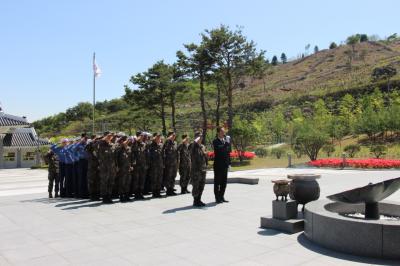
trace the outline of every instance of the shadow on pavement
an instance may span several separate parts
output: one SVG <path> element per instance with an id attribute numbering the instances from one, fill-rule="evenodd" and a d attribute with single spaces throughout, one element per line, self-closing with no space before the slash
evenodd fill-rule
<path id="1" fill-rule="evenodd" d="M 378 259 L 376 258 L 361 257 L 343 253 L 338 252 L 325 248 L 313 243 L 309 240 L 308 240 L 304 234 L 305 233 L 303 233 L 299 235 L 297 239 L 299 244 L 308 249 L 314 252 L 318 253 L 322 255 L 353 262 L 370 264 L 383 265 L 400 265 L 398 261 Z"/>
<path id="2" fill-rule="evenodd" d="M 181 211 L 189 210 L 194 209 L 203 210 L 207 210 L 207 208 L 211 207 L 215 207 L 217 204 L 214 202 L 210 203 L 207 203 L 205 207 L 201 208 L 202 207 L 195 207 L 192 205 L 171 209 L 164 211 L 163 214 L 168 214 L 175 213 Z"/>
<path id="3" fill-rule="evenodd" d="M 272 229 L 265 229 L 260 227 L 260 229 L 263 229 L 257 232 L 257 234 L 264 236 L 273 236 L 281 234 L 285 234 L 287 235 L 288 233 L 283 232 Z"/>
<path id="4" fill-rule="evenodd" d="M 95 202 L 89 201 L 87 201 L 91 203 L 90 204 L 82 205 L 77 205 L 64 208 L 60 209 L 63 210 L 73 210 L 82 208 L 93 207 L 97 207 L 103 205 L 105 205 L 100 201 Z"/>

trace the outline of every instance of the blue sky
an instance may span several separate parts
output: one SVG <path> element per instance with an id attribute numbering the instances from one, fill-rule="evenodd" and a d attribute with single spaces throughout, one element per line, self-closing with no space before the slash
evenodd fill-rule
<path id="1" fill-rule="evenodd" d="M 249 0 L 245 1 L 213 0 L 192 1 L 184 0 L 150 0 L 146 1 L 124 0 L 103 1 L 85 0 L 54 1 L 50 0 L 0 0 L 0 101 L 7 113 L 18 115 L 26 115 L 30 121 L 60 112 L 82 101 L 91 101 L 92 89 L 92 53 L 96 52 L 98 63 L 103 73 L 97 81 L 97 99 L 102 100 L 115 98 L 124 95 L 123 85 L 127 84 L 131 75 L 145 70 L 155 62 L 162 59 L 171 63 L 175 60 L 175 53 L 185 43 L 199 41 L 199 33 L 205 29 L 217 27 L 222 24 L 243 26 L 245 35 L 256 42 L 259 48 L 267 51 L 267 58 L 285 52 L 289 58 L 294 57 L 303 52 L 306 44 L 317 45 L 322 49 L 327 48 L 331 40 L 339 43 L 353 33 L 379 34 L 382 38 L 396 32 L 400 33 L 398 13 L 400 9 L 400 1 L 392 0 L 379 0 L 291 1 Z"/>

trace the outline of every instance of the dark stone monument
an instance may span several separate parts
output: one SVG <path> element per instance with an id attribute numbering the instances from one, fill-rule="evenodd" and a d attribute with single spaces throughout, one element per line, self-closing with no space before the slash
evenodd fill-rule
<path id="1" fill-rule="evenodd" d="M 392 194 L 397 191 L 400 187 L 400 178 L 396 178 L 388 180 L 375 184 L 370 183 L 366 186 L 346 191 L 326 197 L 333 201 L 352 204 L 356 204 L 361 203 L 365 204 L 365 219 L 379 219 L 380 215 L 378 202 L 384 199 Z"/>

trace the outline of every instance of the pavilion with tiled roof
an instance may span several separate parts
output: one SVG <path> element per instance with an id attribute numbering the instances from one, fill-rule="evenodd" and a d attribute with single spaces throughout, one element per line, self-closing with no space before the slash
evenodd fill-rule
<path id="1" fill-rule="evenodd" d="M 39 138 L 34 128 L 30 124 L 25 117 L 20 117 L 4 113 L 0 106 L 0 169 L 5 168 L 26 168 L 40 163 L 40 156 L 39 152 L 40 147 L 49 145 L 49 141 Z"/>

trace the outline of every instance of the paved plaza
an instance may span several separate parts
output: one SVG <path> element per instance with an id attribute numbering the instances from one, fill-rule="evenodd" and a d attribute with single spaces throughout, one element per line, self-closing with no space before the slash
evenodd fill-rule
<path id="1" fill-rule="evenodd" d="M 0 265 L 175 265 L 337 265 L 370 264 L 393 265 L 397 262 L 356 257 L 334 252 L 317 246 L 307 241 L 302 233 L 290 235 L 260 228 L 260 217 L 272 213 L 271 201 L 275 197 L 272 191 L 272 179 L 284 177 L 289 173 L 318 173 L 323 176 L 319 181 L 321 188 L 321 198 L 334 193 L 366 184 L 400 176 L 400 171 L 366 171 L 346 170 L 294 169 L 274 168 L 229 173 L 231 177 L 259 178 L 259 185 L 233 184 L 228 185 L 226 197 L 230 202 L 226 204 L 215 205 L 212 185 L 206 185 L 204 199 L 208 206 L 203 209 L 192 208 L 192 196 L 186 195 L 125 203 L 115 202 L 112 206 L 86 200 L 66 199 L 47 199 L 47 172 L 43 170 L 16 169 L 12 170 L 0 170 Z M 400 202 L 400 191 L 387 199 Z"/>

